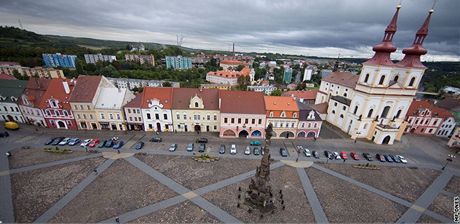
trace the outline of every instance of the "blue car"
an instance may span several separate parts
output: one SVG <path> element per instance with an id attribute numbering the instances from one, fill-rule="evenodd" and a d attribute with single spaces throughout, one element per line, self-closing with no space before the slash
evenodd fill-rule
<path id="1" fill-rule="evenodd" d="M 123 146 L 124 142 L 121 140 L 119 141 L 118 141 L 113 145 L 113 149 L 119 149 Z"/>

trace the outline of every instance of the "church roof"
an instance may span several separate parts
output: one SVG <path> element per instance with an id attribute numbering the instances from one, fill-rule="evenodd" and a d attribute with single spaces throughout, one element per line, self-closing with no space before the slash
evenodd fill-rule
<path id="1" fill-rule="evenodd" d="M 332 72 L 327 76 L 322 79 L 324 81 L 340 85 L 352 88 L 355 88 L 357 83 L 359 79 L 359 75 L 355 75 L 349 72 Z"/>

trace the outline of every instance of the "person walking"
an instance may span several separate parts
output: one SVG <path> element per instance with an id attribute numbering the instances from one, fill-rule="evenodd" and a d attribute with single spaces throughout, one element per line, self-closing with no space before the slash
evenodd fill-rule
<path id="1" fill-rule="evenodd" d="M 119 224 L 120 222 L 119 217 L 116 217 L 115 220 L 116 223 Z"/>

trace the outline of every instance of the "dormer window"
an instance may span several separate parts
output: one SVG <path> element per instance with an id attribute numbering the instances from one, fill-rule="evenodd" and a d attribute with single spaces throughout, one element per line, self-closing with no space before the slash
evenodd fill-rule
<path id="1" fill-rule="evenodd" d="M 56 100 L 51 99 L 49 102 L 50 102 L 50 106 L 53 108 L 58 108 L 58 104 Z"/>
<path id="2" fill-rule="evenodd" d="M 409 86 L 412 87 L 413 86 L 415 81 L 415 77 L 413 77 L 410 81 Z"/>
<path id="3" fill-rule="evenodd" d="M 281 117 L 285 117 L 286 116 L 284 111 L 283 111 L 280 116 Z"/>
<path id="4" fill-rule="evenodd" d="M 297 118 L 297 113 L 295 111 L 293 114 L 293 118 Z"/>
<path id="5" fill-rule="evenodd" d="M 383 85 L 385 79 L 385 75 L 382 75 L 379 82 L 379 85 Z"/>
<path id="6" fill-rule="evenodd" d="M 198 102 L 195 102 L 195 107 L 198 108 L 199 106 Z"/>
<path id="7" fill-rule="evenodd" d="M 364 80 L 364 83 L 367 83 L 369 78 L 369 73 L 367 73 Z"/>
<path id="8" fill-rule="evenodd" d="M 307 118 L 309 120 L 314 120 L 315 119 L 315 115 L 314 111 L 310 111 Z"/>
<path id="9" fill-rule="evenodd" d="M 270 112 L 269 117 L 273 117 L 273 112 Z"/>
<path id="10" fill-rule="evenodd" d="M 400 76 L 396 75 L 393 80 L 395 82 L 397 82 L 399 78 L 399 77 Z"/>

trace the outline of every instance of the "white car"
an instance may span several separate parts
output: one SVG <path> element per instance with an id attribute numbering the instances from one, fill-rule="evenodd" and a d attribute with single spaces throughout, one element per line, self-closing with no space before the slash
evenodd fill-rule
<path id="1" fill-rule="evenodd" d="M 401 162 L 401 163 L 406 164 L 407 162 L 407 161 L 404 157 L 400 155 L 396 155 L 396 157 L 398 157 Z"/>
<path id="2" fill-rule="evenodd" d="M 85 139 L 85 141 L 84 139 L 80 145 L 82 147 L 88 146 L 89 144 L 93 139 Z"/>
<path id="3" fill-rule="evenodd" d="M 310 150 L 305 148 L 304 151 L 303 150 L 305 156 L 307 157 L 311 157 L 311 153 Z"/>
<path id="4" fill-rule="evenodd" d="M 246 155 L 250 155 L 251 153 L 250 147 L 248 146 L 247 146 L 245 151 L 244 154 Z"/>
<path id="5" fill-rule="evenodd" d="M 236 146 L 235 144 L 231 144 L 230 154 L 236 154 L 237 153 Z"/>
<path id="6" fill-rule="evenodd" d="M 72 139 L 67 137 L 65 138 L 60 142 L 59 143 L 58 145 L 62 146 L 67 145 L 70 140 Z"/>

